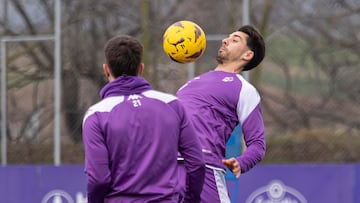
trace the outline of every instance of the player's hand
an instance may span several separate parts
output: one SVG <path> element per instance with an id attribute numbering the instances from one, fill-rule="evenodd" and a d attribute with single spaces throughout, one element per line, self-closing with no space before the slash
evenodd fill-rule
<path id="1" fill-rule="evenodd" d="M 235 174 L 236 178 L 239 178 L 241 173 L 241 170 L 239 162 L 233 157 L 232 158 L 224 160 L 222 160 L 222 163 L 227 167 Z"/>

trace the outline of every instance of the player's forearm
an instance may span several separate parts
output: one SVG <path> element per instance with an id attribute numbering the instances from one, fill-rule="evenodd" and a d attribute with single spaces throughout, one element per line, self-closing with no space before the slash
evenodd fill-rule
<path id="1" fill-rule="evenodd" d="M 96 183 L 98 184 L 88 184 L 87 187 L 87 193 L 88 203 L 103 203 L 106 195 L 107 194 L 109 189 L 107 184 L 100 184 Z"/>
<path id="2" fill-rule="evenodd" d="M 93 200 L 88 203 L 95 202 L 103 202 L 105 197 L 109 192 L 110 188 L 111 176 L 107 164 L 94 164 L 91 162 L 86 162 L 86 171 L 88 181 L 87 182 L 87 187 L 88 199 Z"/>
<path id="3" fill-rule="evenodd" d="M 264 144 L 260 141 L 257 143 L 253 143 L 251 146 L 247 147 L 246 151 L 243 154 L 236 158 L 238 161 L 240 165 L 241 171 L 241 173 L 244 173 L 248 171 L 261 161 L 264 158 L 265 154 L 265 144 Z"/>
<path id="4" fill-rule="evenodd" d="M 205 165 L 203 165 L 193 170 L 189 173 L 187 173 L 186 180 L 186 185 L 185 202 L 189 202 L 194 203 L 200 202 L 201 199 L 200 196 L 202 189 L 204 181 L 205 173 Z"/>

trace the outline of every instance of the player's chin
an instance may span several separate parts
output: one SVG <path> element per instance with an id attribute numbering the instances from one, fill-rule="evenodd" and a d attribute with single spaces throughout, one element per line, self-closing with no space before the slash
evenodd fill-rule
<path id="1" fill-rule="evenodd" d="M 224 60 L 224 59 L 219 53 L 216 58 L 216 59 L 219 64 L 223 64 Z"/>

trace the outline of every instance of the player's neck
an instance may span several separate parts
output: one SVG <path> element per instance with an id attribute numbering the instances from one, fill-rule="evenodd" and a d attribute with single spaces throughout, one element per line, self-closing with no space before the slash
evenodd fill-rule
<path id="1" fill-rule="evenodd" d="M 222 71 L 226 72 L 235 73 L 239 74 L 243 69 L 243 67 L 238 64 L 232 63 L 226 63 L 224 64 L 218 64 L 218 65 L 215 69 L 215 71 Z"/>

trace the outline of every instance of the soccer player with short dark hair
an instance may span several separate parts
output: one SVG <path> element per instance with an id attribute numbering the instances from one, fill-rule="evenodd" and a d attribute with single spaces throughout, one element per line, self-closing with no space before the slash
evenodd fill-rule
<path id="1" fill-rule="evenodd" d="M 121 35 L 110 39 L 105 46 L 105 54 L 106 62 L 103 66 L 103 71 L 109 82 L 100 92 L 101 100 L 89 108 L 83 119 L 83 140 L 85 151 L 85 171 L 87 175 L 87 195 L 89 203 L 150 202 L 161 202 L 178 203 L 183 194 L 179 187 L 179 182 L 184 181 L 177 178 L 178 167 L 177 158 L 179 151 L 185 159 L 184 163 L 186 170 L 186 189 L 184 202 L 199 202 L 204 179 L 205 165 L 198 137 L 186 113 L 184 108 L 175 96 L 154 90 L 146 80 L 140 76 L 144 68 L 142 57 L 143 48 L 139 41 L 132 37 L 125 35 Z"/>
<path id="2" fill-rule="evenodd" d="M 254 27 L 246 25 L 231 34 L 223 40 L 217 56 L 218 65 L 215 69 L 194 78 L 181 87 L 177 93 L 178 98 L 184 105 L 194 125 L 200 140 L 206 164 L 206 176 L 201 197 L 203 202 L 210 203 L 226 203 L 230 202 L 225 181 L 225 170 L 227 166 L 238 178 L 242 172 L 243 173 L 247 172 L 263 159 L 265 152 L 265 133 L 263 120 L 261 110 L 261 104 L 260 97 L 256 89 L 240 75 L 241 72 L 253 69 L 262 61 L 265 55 L 265 46 L 263 38 L 260 34 Z M 226 144 L 234 128 L 240 123 L 247 149 L 238 157 L 233 157 L 226 160 L 225 156 Z"/>

